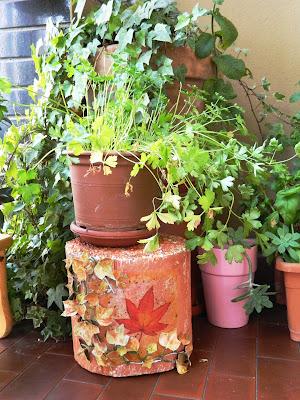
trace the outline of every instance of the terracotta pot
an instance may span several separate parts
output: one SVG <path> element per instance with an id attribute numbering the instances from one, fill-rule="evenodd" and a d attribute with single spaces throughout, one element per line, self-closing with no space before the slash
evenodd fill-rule
<path id="1" fill-rule="evenodd" d="M 6 268 L 5 261 L 5 250 L 11 245 L 12 241 L 10 235 L 0 234 L 0 338 L 4 338 L 11 332 L 13 325 L 13 319 L 11 314 L 10 307 L 8 299 L 7 286 Z"/>
<path id="2" fill-rule="evenodd" d="M 98 374 L 120 377 L 163 372 L 173 369 L 179 352 L 192 353 L 191 297 L 190 288 L 190 253 L 185 249 L 184 239 L 171 236 L 163 236 L 160 241 L 160 249 L 153 253 L 144 253 L 142 245 L 125 248 L 102 248 L 86 245 L 77 240 L 69 241 L 66 246 L 66 265 L 68 272 L 68 285 L 71 299 L 64 302 L 65 309 L 64 316 L 72 316 L 73 347 L 75 359 L 83 368 Z"/>
<path id="3" fill-rule="evenodd" d="M 284 278 L 286 293 L 286 297 L 288 317 L 288 323 L 290 332 L 290 336 L 292 340 L 296 341 L 300 341 L 300 263 L 292 263 L 284 262 L 279 256 L 276 261 L 276 269 L 284 273 Z"/>
<path id="4" fill-rule="evenodd" d="M 204 59 L 198 59 L 190 47 L 185 46 L 179 47 L 175 47 L 168 45 L 161 48 L 161 52 L 169 58 L 173 60 L 172 66 L 175 68 L 184 64 L 187 69 L 185 81 L 181 89 L 188 90 L 189 86 L 194 85 L 200 88 L 202 88 L 204 81 L 215 76 L 215 68 L 210 56 Z M 111 55 L 117 48 L 117 44 L 113 44 L 105 47 L 101 47 L 97 53 L 93 62 L 94 67 L 96 72 L 101 75 L 106 75 L 110 73 L 113 65 L 113 59 Z M 167 86 L 166 91 L 170 101 L 170 107 L 172 107 L 177 101 L 180 88 L 180 84 L 177 82 L 173 82 L 172 84 Z M 187 107 L 185 104 L 186 96 L 182 95 L 181 96 L 178 103 L 178 112 L 183 112 Z M 198 102 L 196 105 L 199 110 L 203 110 L 203 102 Z"/>
<path id="5" fill-rule="evenodd" d="M 248 280 L 248 274 L 249 268 L 246 256 L 241 264 L 234 262 L 230 264 L 225 258 L 226 249 L 215 248 L 213 251 L 217 259 L 216 265 L 209 263 L 200 266 L 202 277 L 205 301 L 208 319 L 211 324 L 223 328 L 238 328 L 247 324 L 249 320 L 249 315 L 247 315 L 243 307 L 246 301 L 232 302 L 233 299 L 244 294 L 248 289 L 237 289 L 237 287 Z M 252 262 L 253 274 L 255 273 L 257 266 L 256 258 L 257 254 L 257 247 L 253 246 L 246 250 Z"/>
<path id="6" fill-rule="evenodd" d="M 93 63 L 96 72 L 100 75 L 106 75 L 110 73 L 112 69 L 113 63 L 113 59 L 111 55 L 116 51 L 118 45 L 116 44 L 112 44 L 104 47 L 100 47 L 97 51 L 94 59 L 92 63 Z"/>
<path id="7" fill-rule="evenodd" d="M 137 176 L 130 180 L 130 174 L 134 163 L 138 160 L 137 156 L 130 153 L 123 153 L 117 156 L 117 164 L 110 175 L 104 175 L 102 169 L 91 173 L 90 166 L 90 152 L 85 152 L 78 157 L 80 163 L 71 165 L 71 181 L 75 213 L 76 225 L 72 225 L 73 232 L 81 236 L 84 241 L 100 245 L 107 245 L 114 246 L 135 244 L 140 239 L 151 236 L 154 232 L 149 232 L 145 226 L 140 220 L 143 216 L 149 215 L 153 209 L 152 199 L 160 196 L 160 189 L 151 172 L 146 168 L 142 169 Z M 125 191 L 129 178 L 132 190 Z M 94 163 L 93 167 L 99 167 L 100 164 Z"/>
<path id="8" fill-rule="evenodd" d="M 215 68 L 211 58 L 209 57 L 202 59 L 197 58 L 195 54 L 191 48 L 187 46 L 175 47 L 169 45 L 164 46 L 161 51 L 169 58 L 173 60 L 172 67 L 175 68 L 185 64 L 187 70 L 184 84 L 182 85 L 182 89 L 187 90 L 192 85 L 202 88 L 204 81 L 215 76 Z M 179 82 L 175 82 L 167 86 L 167 92 L 171 105 L 176 104 L 180 88 Z M 186 96 L 182 95 L 181 94 L 178 105 L 178 112 L 184 112 L 188 105 L 185 104 Z M 195 104 L 199 110 L 203 110 L 204 106 L 203 102 L 199 102 Z"/>
<path id="9" fill-rule="evenodd" d="M 286 305 L 286 294 L 284 280 L 284 274 L 282 271 L 276 270 L 274 272 L 274 284 L 276 293 L 275 298 L 277 304 Z"/>

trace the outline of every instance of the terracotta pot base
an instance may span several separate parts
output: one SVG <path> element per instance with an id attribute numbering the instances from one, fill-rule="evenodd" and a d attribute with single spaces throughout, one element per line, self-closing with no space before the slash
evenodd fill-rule
<path id="1" fill-rule="evenodd" d="M 172 236 L 163 236 L 160 240 L 160 249 L 152 253 L 145 253 L 143 245 L 121 248 L 97 247 L 85 244 L 76 239 L 66 244 L 66 266 L 68 273 L 69 300 L 64 302 L 65 309 L 64 316 L 72 316 L 72 333 L 75 360 L 84 368 L 91 372 L 109 376 L 120 377 L 157 373 L 173 369 L 177 358 L 190 355 L 192 348 L 192 340 L 190 252 L 186 250 L 184 239 Z"/>
<path id="2" fill-rule="evenodd" d="M 131 246 L 137 244 L 139 240 L 148 238 L 152 236 L 153 232 L 149 231 L 147 228 L 143 229 L 128 231 L 104 231 L 88 229 L 77 226 L 75 222 L 73 222 L 70 227 L 71 231 L 77 236 L 79 236 L 80 240 L 85 243 L 89 243 L 96 246 L 113 247 L 126 247 Z"/>

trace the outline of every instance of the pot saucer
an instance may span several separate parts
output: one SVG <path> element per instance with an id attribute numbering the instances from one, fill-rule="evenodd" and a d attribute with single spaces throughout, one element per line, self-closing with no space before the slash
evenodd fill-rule
<path id="1" fill-rule="evenodd" d="M 79 237 L 82 242 L 88 243 L 96 246 L 107 247 L 126 247 L 130 246 L 137 245 L 139 240 L 144 239 L 151 237 L 154 233 L 146 228 L 137 230 L 119 231 L 105 231 L 89 229 L 78 226 L 75 222 L 71 222 L 70 229 L 75 235 Z"/>

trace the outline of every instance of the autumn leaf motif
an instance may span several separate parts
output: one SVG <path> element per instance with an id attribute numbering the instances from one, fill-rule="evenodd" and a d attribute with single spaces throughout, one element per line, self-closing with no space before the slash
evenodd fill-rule
<path id="1" fill-rule="evenodd" d="M 102 280 L 105 278 L 109 278 L 113 280 L 116 280 L 113 270 L 113 260 L 109 259 L 103 259 L 99 261 L 98 261 L 94 268 L 94 273 L 98 279 Z"/>
<path id="2" fill-rule="evenodd" d="M 97 323 L 101 326 L 108 326 L 113 323 L 113 318 L 111 318 L 114 311 L 114 308 L 106 308 L 99 305 L 95 308 L 95 319 Z"/>
<path id="3" fill-rule="evenodd" d="M 100 332 L 98 327 L 88 322 L 78 322 L 74 330 L 74 335 L 79 337 L 83 339 L 88 346 L 92 346 L 92 339 L 94 335 L 99 333 Z"/>
<path id="4" fill-rule="evenodd" d="M 74 273 L 76 276 L 79 282 L 85 281 L 87 277 L 87 275 L 84 262 L 83 262 L 80 260 L 74 259 L 72 263 L 72 266 Z"/>
<path id="5" fill-rule="evenodd" d="M 145 335 L 154 336 L 161 331 L 167 327 L 167 324 L 159 322 L 160 320 L 168 310 L 170 303 L 166 303 L 160 306 L 154 310 L 154 298 L 153 287 L 151 287 L 145 294 L 139 303 L 138 307 L 130 300 L 126 298 L 126 306 L 128 314 L 131 319 L 117 319 L 116 321 L 120 324 L 124 324 L 125 328 L 129 331 L 129 334 L 140 332 L 144 333 Z"/>
<path id="6" fill-rule="evenodd" d="M 86 308 L 85 306 L 80 304 L 75 300 L 65 300 L 67 301 L 63 301 L 64 307 L 64 311 L 61 315 L 65 317 L 72 317 L 78 314 L 79 315 L 82 317 L 83 317 L 86 310 Z"/>
<path id="7" fill-rule="evenodd" d="M 173 351 L 176 351 L 179 347 L 181 344 L 180 339 L 179 341 L 177 335 L 177 331 L 175 328 L 175 330 L 168 332 L 162 332 L 159 337 L 159 344 L 163 347 L 164 347 Z"/>
<path id="8" fill-rule="evenodd" d="M 109 344 L 120 346 L 126 346 L 130 338 L 128 335 L 125 335 L 125 330 L 124 325 L 120 325 L 115 328 L 106 332 L 106 339 Z"/>
<path id="9" fill-rule="evenodd" d="M 107 346 L 103 343 L 95 343 L 93 348 L 92 353 L 95 358 L 98 365 L 103 367 L 106 366 L 107 360 L 105 356 L 104 355 L 107 351 Z"/>

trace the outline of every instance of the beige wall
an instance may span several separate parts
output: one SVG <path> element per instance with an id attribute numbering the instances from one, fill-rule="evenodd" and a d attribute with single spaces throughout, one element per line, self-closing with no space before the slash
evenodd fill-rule
<path id="1" fill-rule="evenodd" d="M 247 64 L 252 72 L 256 81 L 260 82 L 261 77 L 266 76 L 272 84 L 272 91 L 278 91 L 289 94 L 296 90 L 295 84 L 300 80 L 300 0 L 226 0 L 220 10 L 236 25 L 239 32 L 239 37 L 236 46 L 249 49 L 249 54 L 246 60 Z M 193 0 L 178 0 L 178 5 L 181 10 L 190 10 L 197 1 Z M 212 1 L 206 0 L 200 0 L 199 4 L 204 7 L 211 7 Z M 287 111 L 292 109 L 290 106 L 285 106 Z"/>

